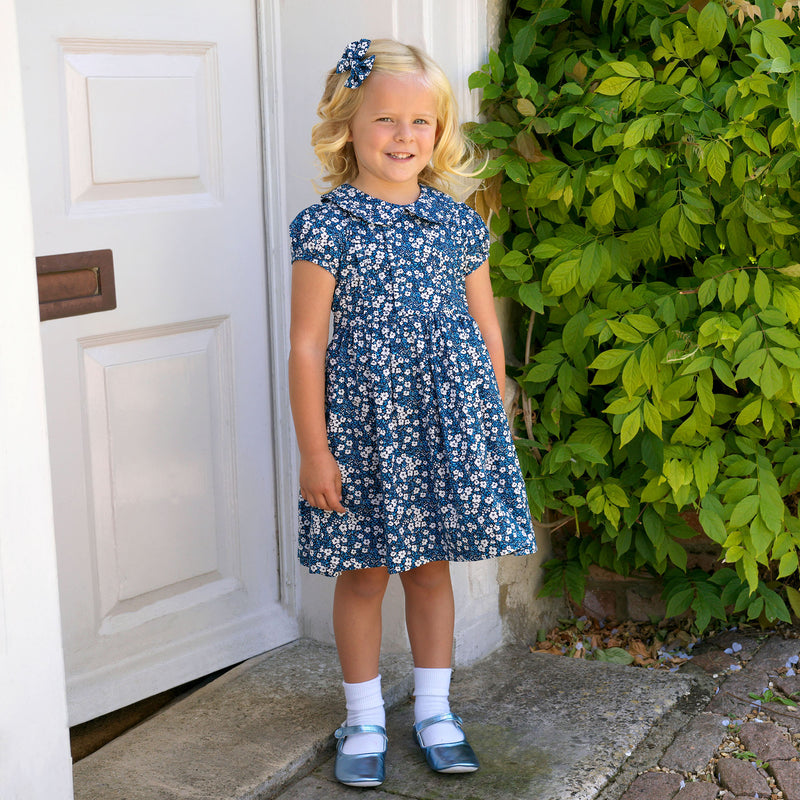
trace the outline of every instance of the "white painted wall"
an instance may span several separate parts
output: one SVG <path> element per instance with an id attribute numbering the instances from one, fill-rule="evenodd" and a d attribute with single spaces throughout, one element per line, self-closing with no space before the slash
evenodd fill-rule
<path id="1" fill-rule="evenodd" d="M 5 800 L 66 800 L 73 795 L 55 561 L 55 553 L 33 242 L 14 0 L 0 0 L 0 151 L 0 239 L 4 245 L 0 263 L 0 499 L 0 796 Z"/>
<path id="2" fill-rule="evenodd" d="M 283 89 L 286 150 L 287 220 L 319 197 L 311 184 L 319 172 L 310 143 L 310 134 L 327 71 L 335 66 L 346 44 L 353 39 L 390 37 L 423 47 L 447 72 L 460 103 L 462 119 L 475 118 L 476 104 L 467 87 L 467 76 L 485 61 L 487 36 L 487 0 L 344 0 L 325 4 L 310 0 L 295 0 L 282 4 Z M 453 565 L 452 572 L 456 604 L 455 663 L 462 666 L 494 650 L 504 639 L 498 599 L 497 560 Z M 305 636 L 332 643 L 331 611 L 334 580 L 300 571 L 301 621 Z M 404 652 L 409 650 L 403 615 L 402 590 L 398 579 L 392 578 L 384 604 L 384 652 Z"/>

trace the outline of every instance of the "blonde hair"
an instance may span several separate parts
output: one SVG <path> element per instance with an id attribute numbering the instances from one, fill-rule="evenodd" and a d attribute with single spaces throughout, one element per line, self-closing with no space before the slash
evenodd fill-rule
<path id="1" fill-rule="evenodd" d="M 316 111 L 321 120 L 312 129 L 311 142 L 322 169 L 321 179 L 332 188 L 353 181 L 358 174 L 358 167 L 352 143 L 348 141 L 351 121 L 363 101 L 367 83 L 373 74 L 403 75 L 420 72 L 424 83 L 434 92 L 437 112 L 437 136 L 431 160 L 418 175 L 419 183 L 453 194 L 459 189 L 458 184 L 475 175 L 473 144 L 463 136 L 458 120 L 457 105 L 450 83 L 441 68 L 420 49 L 389 39 L 375 39 L 371 43 L 365 57 L 375 55 L 375 60 L 370 74 L 355 90 L 344 86 L 350 71 L 342 73 L 331 70 L 328 74 L 323 95 Z"/>

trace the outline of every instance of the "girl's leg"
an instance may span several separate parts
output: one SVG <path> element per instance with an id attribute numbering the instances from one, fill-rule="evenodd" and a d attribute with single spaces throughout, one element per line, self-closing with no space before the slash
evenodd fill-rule
<path id="1" fill-rule="evenodd" d="M 355 683 L 370 680 L 378 676 L 382 625 L 381 608 L 389 577 L 386 567 L 378 567 L 344 572 L 337 579 L 334 596 L 333 611 L 333 625 L 338 653 L 345 683 Z"/>
<path id="2" fill-rule="evenodd" d="M 400 574 L 405 594 L 405 606 L 406 622 L 415 668 L 450 668 L 452 656 L 454 621 L 454 603 L 449 561 L 438 561 L 429 563 Z"/>
<path id="3" fill-rule="evenodd" d="M 454 601 L 448 561 L 429 563 L 401 574 L 406 603 L 406 621 L 415 667 L 415 723 L 450 711 L 449 699 L 454 623 Z M 464 734 L 450 721 L 430 725 L 421 733 L 425 746 L 460 741 Z"/>
<path id="4" fill-rule="evenodd" d="M 378 673 L 381 636 L 381 607 L 388 580 L 388 572 L 384 567 L 343 572 L 337 580 L 334 596 L 333 619 L 335 637 L 344 679 L 344 686 L 348 713 L 346 725 L 379 725 L 385 728 L 385 714 Z M 382 737 L 376 734 L 360 733 L 347 737 L 341 750 L 346 754 L 381 752 L 385 743 Z"/>

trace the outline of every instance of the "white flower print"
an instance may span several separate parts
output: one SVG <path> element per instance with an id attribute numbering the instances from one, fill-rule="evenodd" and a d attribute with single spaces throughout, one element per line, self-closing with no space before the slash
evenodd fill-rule
<path id="1" fill-rule="evenodd" d="M 314 508 L 300 498 L 299 559 L 312 572 L 335 576 L 345 570 L 386 565 L 390 572 L 401 572 L 434 560 L 469 561 L 511 553 L 533 553 L 536 547 L 523 481 L 490 360 L 479 329 L 466 309 L 465 276 L 485 261 L 488 251 L 488 232 L 475 211 L 426 186 L 417 201 L 404 207 L 378 200 L 346 184 L 323 196 L 322 201 L 300 213 L 291 224 L 292 260 L 310 260 L 332 273 L 336 280 L 332 306 L 333 334 L 326 361 L 326 416 L 330 448 L 342 471 L 344 516 Z"/>

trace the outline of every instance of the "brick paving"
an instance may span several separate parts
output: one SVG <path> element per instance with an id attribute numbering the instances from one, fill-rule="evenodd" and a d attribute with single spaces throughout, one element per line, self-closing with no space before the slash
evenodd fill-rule
<path id="1" fill-rule="evenodd" d="M 722 723 L 725 718 L 720 715 L 706 712 L 697 716 L 680 732 L 659 761 L 659 765 L 665 769 L 680 772 L 699 772 L 707 765 L 726 735 L 727 729 Z"/>
<path id="2" fill-rule="evenodd" d="M 798 752 L 775 723 L 764 723 L 748 722 L 742 728 L 739 735 L 742 742 L 747 750 L 757 754 L 762 761 L 789 760 L 798 756 Z"/>
<path id="3" fill-rule="evenodd" d="M 701 670 L 719 682 L 716 694 L 675 736 L 654 768 L 637 776 L 618 800 L 800 800 L 800 705 L 793 709 L 791 701 L 800 702 L 800 675 L 791 675 L 798 665 L 790 659 L 800 655 L 800 639 L 784 638 L 776 634 L 760 636 L 730 630 L 701 644 L 686 669 Z"/>
<path id="4" fill-rule="evenodd" d="M 722 758 L 717 765 L 717 772 L 721 785 L 730 791 L 736 796 L 754 796 L 758 794 L 761 798 L 771 795 L 770 787 L 765 776 L 761 774 L 754 764 L 737 758 Z"/>
<path id="5" fill-rule="evenodd" d="M 708 781 L 697 781 L 684 784 L 685 785 L 676 796 L 674 800 L 716 800 L 718 794 L 719 788 L 716 784 Z"/>
<path id="6" fill-rule="evenodd" d="M 659 772 L 648 772 L 638 776 L 631 785 L 624 796 L 625 800 L 671 800 L 679 792 L 682 779 L 679 775 L 673 773 Z"/>
<path id="7" fill-rule="evenodd" d="M 796 761 L 776 761 L 771 763 L 769 768 L 776 780 L 777 785 L 783 793 L 785 800 L 800 800 L 800 764 Z"/>

